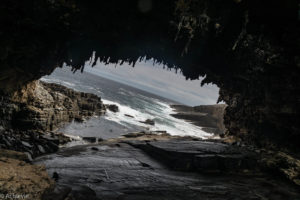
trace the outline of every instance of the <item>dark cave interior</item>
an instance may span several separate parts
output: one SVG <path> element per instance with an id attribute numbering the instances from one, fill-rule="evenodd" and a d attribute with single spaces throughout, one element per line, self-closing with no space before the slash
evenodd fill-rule
<path id="1" fill-rule="evenodd" d="M 32 81 L 36 80 L 66 63 L 76 70 L 82 70 L 84 63 L 96 51 L 96 59 L 106 63 L 128 62 L 133 65 L 141 58 L 152 59 L 171 68 L 180 68 L 187 79 L 196 79 L 200 76 L 207 76 L 203 83 L 215 83 L 220 89 L 220 101 L 224 101 L 227 105 L 224 121 L 229 135 L 234 135 L 251 144 L 299 151 L 300 139 L 300 83 L 299 79 L 300 71 L 299 4 L 297 0 L 282 1 L 278 0 L 179 0 L 175 1 L 143 0 L 120 1 L 116 0 L 106 1 L 86 0 L 39 0 L 17 1 L 3 0 L 0 4 L 0 58 L 1 62 L 0 73 L 0 90 L 3 95 L 11 94 Z"/>

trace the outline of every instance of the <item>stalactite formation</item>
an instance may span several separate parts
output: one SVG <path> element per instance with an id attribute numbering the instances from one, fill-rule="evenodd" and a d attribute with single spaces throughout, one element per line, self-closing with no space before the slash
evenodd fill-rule
<path id="1" fill-rule="evenodd" d="M 166 65 L 168 68 L 180 68 L 187 79 L 195 79 L 201 76 L 206 76 L 204 83 L 216 83 L 220 88 L 220 99 L 228 104 L 224 120 L 228 133 L 240 137 L 246 141 L 260 145 L 272 145 L 286 147 L 296 150 L 300 140 L 299 114 L 300 84 L 299 80 L 300 71 L 299 6 L 297 0 L 284 1 L 280 0 L 189 0 L 165 1 L 153 0 L 148 3 L 141 0 L 122 1 L 116 0 L 106 1 L 88 0 L 34 0 L 20 1 L 3 0 L 0 4 L 0 93 L 10 93 L 20 88 L 27 83 L 49 74 L 57 67 L 61 66 L 65 63 L 72 66 L 73 70 L 83 70 L 85 61 L 95 52 L 94 65 L 98 60 L 105 63 L 122 63 L 127 62 L 134 66 L 137 61 L 142 58 Z"/>

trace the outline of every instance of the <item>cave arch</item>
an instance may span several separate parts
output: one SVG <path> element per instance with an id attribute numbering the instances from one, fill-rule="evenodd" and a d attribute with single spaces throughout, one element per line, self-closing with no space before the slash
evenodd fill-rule
<path id="1" fill-rule="evenodd" d="M 11 1 L 1 1 L 0 9 L 1 39 L 0 43 L 1 61 L 0 90 L 4 93 L 10 93 L 30 82 L 50 73 L 65 62 L 73 66 L 74 70 L 83 68 L 84 62 L 91 56 L 93 51 L 97 52 L 96 58 L 100 58 L 101 62 L 112 63 L 127 61 L 133 65 L 141 57 L 154 60 L 169 67 L 179 67 L 187 78 L 194 79 L 206 75 L 203 84 L 213 82 L 220 88 L 220 100 L 224 101 L 229 105 L 226 111 L 225 120 L 226 127 L 230 133 L 249 141 L 264 145 L 272 143 L 295 147 L 300 144 L 299 115 L 299 91 L 300 85 L 298 78 L 300 74 L 299 41 L 299 6 L 296 0 L 285 1 L 257 0 L 202 0 L 176 1 L 168 0 L 164 1 L 154 0 L 150 1 L 140 0 L 122 1 L 114 0 L 107 2 L 76 0 L 65 1 L 59 0 L 49 1 L 45 0 Z M 144 5 L 147 9 L 140 8 Z"/>

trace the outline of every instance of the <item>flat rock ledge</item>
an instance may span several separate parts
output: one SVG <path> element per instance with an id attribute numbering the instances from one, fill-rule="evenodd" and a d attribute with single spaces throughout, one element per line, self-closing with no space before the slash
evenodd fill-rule
<path id="1" fill-rule="evenodd" d="M 127 143 L 135 147 L 142 149 L 150 155 L 166 164 L 166 165 L 172 169 L 184 171 L 213 172 L 222 172 L 249 169 L 254 170 L 257 166 L 257 155 L 254 153 L 243 148 L 234 146 L 220 142 L 204 141 L 183 140 L 179 139 L 173 139 L 166 141 L 128 141 Z"/>
<path id="2" fill-rule="evenodd" d="M 285 179 L 300 187 L 300 159 L 285 152 L 266 150 L 244 145 L 239 142 L 233 142 L 228 138 L 217 140 L 202 140 L 198 138 L 190 137 L 171 136 L 165 132 L 158 133 L 137 132 L 124 135 L 125 138 L 121 141 L 140 149 L 141 149 L 173 170 L 200 172 L 201 173 L 244 173 L 245 171 L 250 172 L 263 172 L 277 176 Z"/>
<path id="3" fill-rule="evenodd" d="M 127 137 L 119 138 L 103 141 L 98 144 L 79 146 L 62 149 L 54 154 L 42 156 L 34 161 L 38 164 L 44 163 L 50 176 L 55 176 L 58 185 L 53 191 L 44 195 L 44 199 L 64 200 L 68 199 L 81 200 L 89 199 L 96 200 L 100 199 L 145 200 L 155 200 L 208 199 L 212 200 L 229 199 L 255 200 L 266 199 L 278 200 L 287 199 L 300 199 L 300 193 L 299 188 L 287 180 L 260 170 L 259 153 L 251 151 L 244 147 L 224 143 L 220 141 L 204 141 L 196 138 L 171 136 L 166 133 L 156 134 L 146 133 L 142 134 L 132 133 Z"/>

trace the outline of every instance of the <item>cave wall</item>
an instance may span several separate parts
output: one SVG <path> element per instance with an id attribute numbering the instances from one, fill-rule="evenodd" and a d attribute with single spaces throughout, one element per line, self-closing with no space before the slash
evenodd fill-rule
<path id="1" fill-rule="evenodd" d="M 169 67 L 179 68 L 187 78 L 194 79 L 206 75 L 204 83 L 216 83 L 220 88 L 220 100 L 225 101 L 228 105 L 224 119 L 225 125 L 229 134 L 237 136 L 250 143 L 266 146 L 276 145 L 297 149 L 300 143 L 299 122 L 299 112 L 300 87 L 298 79 L 300 73 L 299 4 L 297 0 L 179 0 L 175 1 L 167 0 L 163 1 L 155 0 L 135 0 L 125 1 L 113 0 L 104 2 L 93 0 L 39 0 L 15 1 L 3 0 L 0 4 L 0 68 L 0 89 L 3 93 L 10 93 L 20 88 L 28 82 L 35 80 L 43 75 L 51 73 L 56 67 L 60 66 L 65 62 L 75 70 L 82 70 L 85 62 L 96 51 L 94 63 L 98 60 L 107 63 L 117 63 L 128 62 L 134 66 L 135 62 L 142 57 L 148 59 L 154 58 L 155 62 L 162 63 Z"/>
<path id="2" fill-rule="evenodd" d="M 300 121 L 299 111 L 299 89 L 300 83 L 298 80 L 300 73 L 300 67 L 299 57 L 300 53 L 299 26 L 299 6 L 297 1 L 236 1 L 240 6 L 238 11 L 231 13 L 231 21 L 235 26 L 229 25 L 230 29 L 228 31 L 226 26 L 218 33 L 218 37 L 214 38 L 221 46 L 212 42 L 209 46 L 217 49 L 208 49 L 206 57 L 201 58 L 204 60 L 208 58 L 207 62 L 210 62 L 212 56 L 221 60 L 221 65 L 216 64 L 220 70 L 223 67 L 226 71 L 221 74 L 217 71 L 212 73 L 208 73 L 207 79 L 203 82 L 215 82 L 220 88 L 220 96 L 219 100 L 225 101 L 228 105 L 225 116 L 225 125 L 228 131 L 228 134 L 237 136 L 245 141 L 266 147 L 278 146 L 291 148 L 299 152 L 300 131 L 298 125 Z M 215 19 L 223 19 L 219 12 L 215 12 L 215 5 L 224 1 L 211 1 L 209 5 L 204 10 L 202 4 L 197 1 L 191 1 L 193 9 L 197 8 L 196 11 L 192 10 L 190 16 L 199 16 L 199 9 L 209 17 L 211 21 Z M 213 33 L 208 29 L 201 29 L 197 30 L 204 35 Z M 240 25 L 240 29 L 236 32 L 238 24 L 237 19 L 241 20 Z M 218 24 L 218 29 L 222 28 L 223 23 L 214 21 Z M 221 57 L 215 54 L 225 55 L 227 57 Z M 230 34 L 235 35 L 231 40 Z M 218 13 L 215 17 L 213 13 Z"/>

